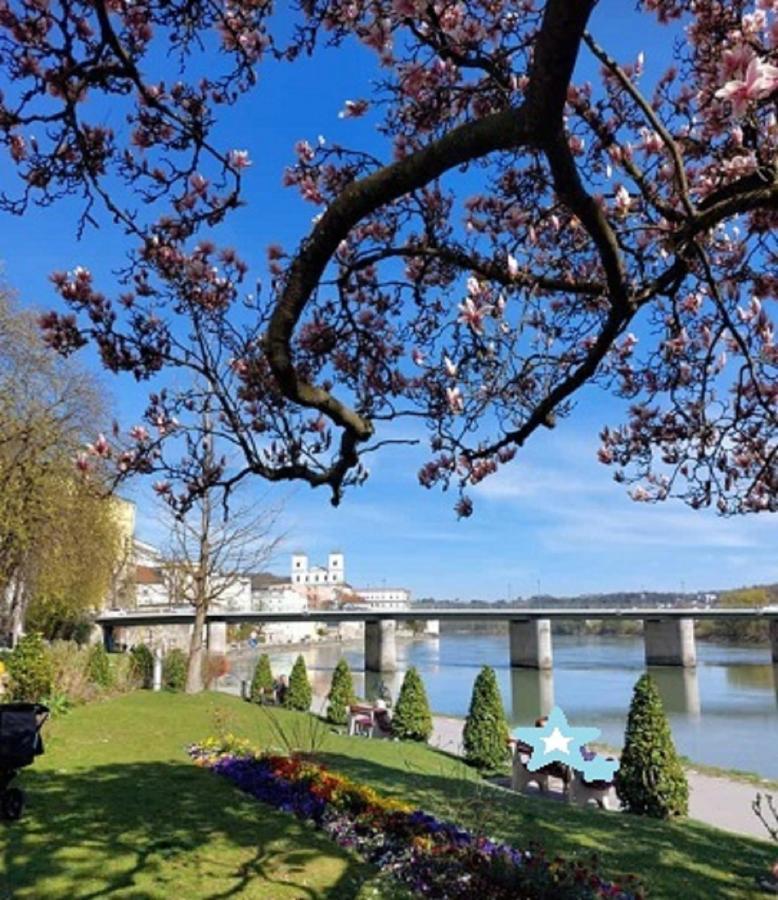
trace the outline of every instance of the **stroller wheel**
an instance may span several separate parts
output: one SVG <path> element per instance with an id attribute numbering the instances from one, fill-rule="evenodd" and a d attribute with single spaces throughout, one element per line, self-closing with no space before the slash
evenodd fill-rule
<path id="1" fill-rule="evenodd" d="M 21 789 L 15 788 L 8 788 L 0 798 L 0 811 L 5 819 L 14 821 L 20 819 L 25 805 L 25 794 Z"/>

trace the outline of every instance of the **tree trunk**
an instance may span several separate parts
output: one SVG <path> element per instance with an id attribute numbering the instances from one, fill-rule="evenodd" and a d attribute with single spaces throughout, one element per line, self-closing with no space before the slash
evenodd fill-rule
<path id="1" fill-rule="evenodd" d="M 15 577 L 11 602 L 10 617 L 10 644 L 11 648 L 15 648 L 19 640 L 24 635 L 24 624 L 26 608 L 26 599 L 24 586 L 21 577 Z"/>
<path id="2" fill-rule="evenodd" d="M 190 694 L 202 692 L 203 688 L 203 670 L 206 652 L 205 642 L 206 614 L 206 604 L 196 604 L 195 611 L 195 618 L 190 643 L 185 691 Z"/>

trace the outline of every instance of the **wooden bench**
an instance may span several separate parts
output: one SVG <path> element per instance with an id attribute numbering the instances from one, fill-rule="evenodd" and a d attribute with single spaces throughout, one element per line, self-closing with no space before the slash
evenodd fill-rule
<path id="1" fill-rule="evenodd" d="M 356 704 L 349 707 L 348 724 L 348 732 L 350 736 L 360 735 L 370 737 L 391 739 L 393 735 L 391 725 L 391 718 L 388 710 L 374 707 L 369 705 Z"/>
<path id="2" fill-rule="evenodd" d="M 570 802 L 576 805 L 584 807 L 593 802 L 604 810 L 617 810 L 621 807 L 613 780 L 608 781 L 602 780 L 586 781 L 581 772 L 575 772 L 570 791 Z"/>
<path id="3" fill-rule="evenodd" d="M 348 735 L 353 736 L 360 735 L 368 737 L 372 737 L 374 725 L 374 710 L 372 706 L 356 704 L 349 706 L 348 719 Z"/>
<path id="4" fill-rule="evenodd" d="M 573 776 L 572 768 L 562 763 L 554 762 L 535 771 L 530 770 L 528 766 L 532 753 L 533 747 L 515 739 L 509 739 L 512 755 L 512 763 L 511 786 L 514 791 L 525 793 L 531 784 L 535 784 L 541 793 L 548 793 L 550 789 L 549 778 L 555 778 L 561 781 L 563 798 L 569 801 L 570 797 L 570 786 Z"/>

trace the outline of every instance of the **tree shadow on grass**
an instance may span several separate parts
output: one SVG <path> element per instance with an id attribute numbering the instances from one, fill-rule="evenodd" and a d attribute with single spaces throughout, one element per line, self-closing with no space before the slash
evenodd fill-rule
<path id="1" fill-rule="evenodd" d="M 754 888 L 756 876 L 764 873 L 775 857 L 775 848 L 768 843 L 714 829 L 690 820 L 668 823 L 621 813 L 576 808 L 495 788 L 480 781 L 462 764 L 461 779 L 452 778 L 451 764 L 441 761 L 441 774 L 415 771 L 412 763 L 403 771 L 400 753 L 389 766 L 367 758 L 358 758 L 338 753 L 325 753 L 320 757 L 323 764 L 379 790 L 471 828 L 481 828 L 489 834 L 526 849 L 532 841 L 539 843 L 552 855 L 587 857 L 596 852 L 602 876 L 613 879 L 631 873 L 641 879 L 651 898 L 704 897 L 708 900 L 729 900 L 764 896 Z"/>
<path id="2" fill-rule="evenodd" d="M 265 900 L 314 900 L 357 897 L 360 885 L 376 871 L 354 859 L 327 839 L 293 818 L 238 792 L 228 781 L 191 764 L 152 762 L 82 768 L 66 772 L 29 770 L 23 777 L 29 805 L 20 823 L 0 823 L 0 899 L 34 898 L 88 900 L 105 897 L 147 900 L 172 897 L 214 899 L 253 896 Z"/>

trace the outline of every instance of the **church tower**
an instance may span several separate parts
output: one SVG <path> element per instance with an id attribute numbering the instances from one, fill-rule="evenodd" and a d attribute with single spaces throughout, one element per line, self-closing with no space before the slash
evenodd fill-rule
<path id="1" fill-rule="evenodd" d="M 292 584 L 303 584 L 307 583 L 308 577 L 308 558 L 306 554 L 300 552 L 292 553 L 291 564 L 291 580 Z"/>
<path id="2" fill-rule="evenodd" d="M 328 559 L 328 582 L 332 584 L 341 584 L 345 581 L 344 556 L 341 552 L 330 552 Z"/>

